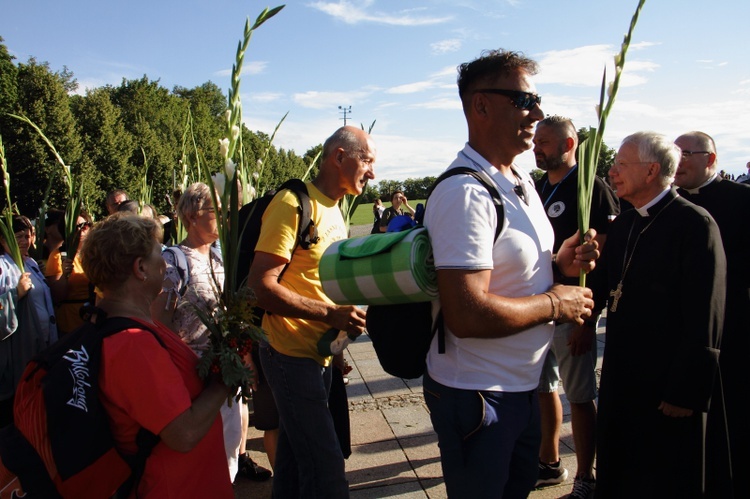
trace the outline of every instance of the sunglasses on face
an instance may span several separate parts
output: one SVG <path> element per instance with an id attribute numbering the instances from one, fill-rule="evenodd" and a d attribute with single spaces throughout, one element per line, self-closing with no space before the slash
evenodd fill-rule
<path id="1" fill-rule="evenodd" d="M 536 105 L 540 105 L 541 103 L 542 97 L 537 94 L 522 91 L 499 89 L 479 89 L 474 92 L 486 93 L 502 95 L 510 98 L 512 104 L 517 108 L 523 110 L 531 110 Z"/>
<path id="2" fill-rule="evenodd" d="M 76 225 L 76 230 L 80 231 L 80 230 L 91 228 L 93 224 L 89 222 L 84 222 Z"/>

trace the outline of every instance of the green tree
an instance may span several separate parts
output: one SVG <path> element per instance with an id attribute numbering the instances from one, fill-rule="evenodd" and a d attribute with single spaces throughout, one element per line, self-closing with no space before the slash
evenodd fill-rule
<path id="1" fill-rule="evenodd" d="M 4 39 L 0 35 L 0 113 L 12 112 L 16 106 L 18 97 L 17 86 L 17 69 L 13 61 L 15 58 L 9 54 L 7 47 L 2 43 Z"/>
<path id="2" fill-rule="evenodd" d="M 73 175 L 79 175 L 86 168 L 81 163 L 83 146 L 76 132 L 76 122 L 70 108 L 68 92 L 77 85 L 71 73 L 65 69 L 61 72 L 52 72 L 47 63 L 38 64 L 34 58 L 30 58 L 27 64 L 19 64 L 17 76 L 18 99 L 15 112 L 27 117 L 39 127 L 54 145 L 67 164 L 72 166 Z M 50 196 L 50 206 L 63 206 L 67 201 L 67 191 L 63 182 L 60 167 L 49 149 L 33 129 L 20 121 L 16 121 L 2 132 L 8 145 L 6 152 L 13 181 L 13 195 L 22 213 L 34 215 L 40 204 L 44 193 L 44 186 L 51 175 L 53 180 Z"/>
<path id="3" fill-rule="evenodd" d="M 538 168 L 534 168 L 530 173 L 530 175 L 532 179 L 535 183 L 542 178 L 545 172 Z"/>
<path id="4" fill-rule="evenodd" d="M 128 162 L 134 148 L 134 138 L 125 128 L 120 109 L 115 107 L 111 99 L 112 87 L 104 87 L 86 92 L 86 97 L 74 96 L 71 100 L 71 107 L 78 123 L 77 130 L 83 143 L 84 151 L 83 156 L 85 161 L 90 167 L 90 172 L 85 179 L 86 185 L 93 184 L 94 192 L 88 200 L 90 210 L 98 215 L 106 213 L 104 206 L 104 197 L 110 190 L 124 188 L 132 194 L 139 180 L 138 176 L 139 172 Z"/>
<path id="5" fill-rule="evenodd" d="M 147 162 L 148 166 L 147 182 L 153 187 L 153 200 L 159 210 L 167 209 L 165 195 L 171 193 L 173 173 L 181 156 L 183 131 L 187 115 L 188 104 L 185 100 L 173 95 L 156 81 L 150 81 L 146 75 L 138 80 L 124 80 L 119 87 L 112 89 L 112 102 L 121 109 L 124 127 L 134 137 L 133 146 L 127 159 L 136 172 L 143 172 Z M 131 192 L 136 191 L 136 186 L 128 186 Z M 205 151 L 198 152 L 205 157 Z"/>
<path id="6" fill-rule="evenodd" d="M 596 175 L 602 178 L 607 178 L 609 170 L 613 164 L 616 151 L 602 142 L 602 144 L 598 161 Z M 584 140 L 588 138 L 589 132 L 588 128 L 581 128 L 577 131 L 579 144 L 581 144 Z M 576 151 L 576 158 L 578 158 L 578 151 Z"/>
<path id="7" fill-rule="evenodd" d="M 391 199 L 392 194 L 396 191 L 403 190 L 403 185 L 400 181 L 392 180 L 381 180 L 378 184 L 378 191 L 380 194 L 381 200 L 385 203 L 389 203 Z"/>
<path id="8" fill-rule="evenodd" d="M 429 177 L 417 178 L 412 178 L 406 179 L 403 183 L 403 190 L 408 199 L 426 199 L 428 193 L 430 188 L 435 181 L 436 177 Z"/>
<path id="9" fill-rule="evenodd" d="M 219 87 L 210 81 L 192 89 L 187 89 L 179 86 L 174 88 L 173 95 L 183 102 L 189 110 L 192 124 L 192 133 L 188 150 L 188 162 L 194 166 L 199 160 L 201 165 L 205 165 L 212 172 L 218 170 L 223 163 L 219 153 L 219 140 L 224 132 L 224 115 L 228 106 L 227 99 Z M 200 156 L 196 158 L 196 149 Z"/>

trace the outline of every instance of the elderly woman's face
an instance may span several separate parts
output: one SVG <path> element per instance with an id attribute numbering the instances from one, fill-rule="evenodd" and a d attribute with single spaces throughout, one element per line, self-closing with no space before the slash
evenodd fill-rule
<path id="1" fill-rule="evenodd" d="M 210 200 L 204 203 L 203 208 L 197 211 L 192 218 L 191 224 L 188 228 L 188 231 L 193 231 L 203 240 L 210 244 L 217 240 L 219 237 L 215 210 Z"/>

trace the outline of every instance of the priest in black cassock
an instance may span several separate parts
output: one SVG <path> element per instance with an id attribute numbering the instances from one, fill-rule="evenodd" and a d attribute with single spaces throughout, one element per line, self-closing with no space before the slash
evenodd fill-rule
<path id="1" fill-rule="evenodd" d="M 618 197 L 631 203 L 634 208 L 621 214 L 612 224 L 601 264 L 606 266 L 610 292 L 597 424 L 597 475 L 596 498 L 683 498 L 703 497 L 704 458 L 702 447 L 705 440 L 704 422 L 718 365 L 718 349 L 724 314 L 726 263 L 718 227 L 708 212 L 679 196 L 671 184 L 680 159 L 680 150 L 663 136 L 652 132 L 638 132 L 623 141 L 609 174 L 612 185 Z"/>
<path id="2" fill-rule="evenodd" d="M 713 216 L 720 230 L 727 263 L 727 284 L 726 311 L 721 343 L 720 365 L 721 383 L 717 380 L 708 417 L 708 470 L 707 483 L 708 497 L 742 497 L 747 493 L 745 484 L 739 482 L 745 479 L 744 473 L 750 468 L 750 430 L 745 409 L 747 389 L 747 365 L 750 348 L 750 266 L 746 263 L 750 244 L 750 185 L 723 179 L 717 173 L 718 162 L 716 146 L 712 137 L 702 132 L 694 131 L 683 134 L 674 141 L 681 150 L 682 157 L 673 182 L 678 188 L 678 193 L 695 204 L 704 208 Z M 731 444 L 731 466 L 733 478 L 730 478 L 727 444 L 727 430 Z"/>

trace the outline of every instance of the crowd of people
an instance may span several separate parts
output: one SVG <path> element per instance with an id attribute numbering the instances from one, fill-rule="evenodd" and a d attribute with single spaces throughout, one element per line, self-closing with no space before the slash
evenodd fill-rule
<path id="1" fill-rule="evenodd" d="M 748 427 L 742 421 L 739 369 L 746 350 L 750 272 L 741 260 L 750 234 L 741 214 L 750 203 L 750 187 L 721 175 L 715 141 L 704 132 L 689 131 L 673 140 L 654 132 L 635 132 L 622 140 L 607 180 L 595 179 L 589 231 L 577 233 L 577 133 L 571 119 L 544 115 L 534 82 L 537 62 L 517 52 L 492 50 L 458 67 L 458 91 L 468 127 L 468 140 L 451 164 L 485 172 L 494 182 L 504 204 L 501 219 L 487 190 L 471 176 L 453 176 L 435 187 L 423 216 L 433 249 L 439 296 L 432 304 L 433 316 L 443 314 L 445 348 L 433 340 L 422 385 L 439 446 L 445 487 L 450 498 L 526 498 L 533 488 L 567 480 L 559 449 L 562 406 L 558 390 L 561 382 L 570 403 L 577 469 L 570 498 L 739 497 L 740 473 L 750 459 Z M 12 422 L 13 393 L 23 367 L 32 356 L 82 324 L 81 304 L 94 302 L 99 316 L 132 318 L 140 325 L 103 340 L 101 394 L 120 451 L 133 454 L 139 427 L 160 436 L 136 489 L 139 497 L 233 497 L 232 482 L 239 474 L 262 481 L 272 474 L 252 461 L 246 451 L 248 407 L 226 402 L 238 390 L 215 378 L 200 380 L 195 368 L 210 339 L 195 310 L 211 311 L 221 293 L 223 271 L 214 205 L 207 184 L 194 183 L 180 196 L 176 212 L 188 236 L 165 245 L 164 227 L 153 206 L 139 207 L 121 189 L 106 196 L 109 216 L 96 223 L 82 210 L 76 226 L 80 248 L 72 258 L 66 253 L 62 211 L 50 211 L 40 242 L 28 217 L 15 216 L 12 228 L 26 265 L 21 273 L 3 240 L 0 262 L 0 344 L 0 427 Z M 376 148 L 372 136 L 355 127 L 343 126 L 325 140 L 318 177 L 306 183 L 319 240 L 304 250 L 297 243 L 299 200 L 290 190 L 277 193 L 266 210 L 247 282 L 265 312 L 262 325 L 267 337 L 253 351 L 265 390 L 266 447 L 274 474 L 273 497 L 349 497 L 344 461 L 350 451 L 331 408 L 331 386 L 345 372 L 343 357 L 322 356 L 317 343 L 331 328 L 353 337 L 365 332 L 366 308 L 333 304 L 323 291 L 317 266 L 328 245 L 349 236 L 338 203 L 346 195 L 360 195 L 375 175 Z M 375 204 L 372 233 L 387 232 L 396 217 L 416 215 L 402 191 L 391 196 L 391 208 Z M 596 328 L 606 313 L 606 337 L 600 387 L 596 379 Z M 543 177 L 536 182 L 513 161 L 532 147 Z M 34 244 L 44 245 L 46 259 L 41 267 L 28 255 Z M 580 272 L 587 273 L 587 286 L 579 286 Z"/>

